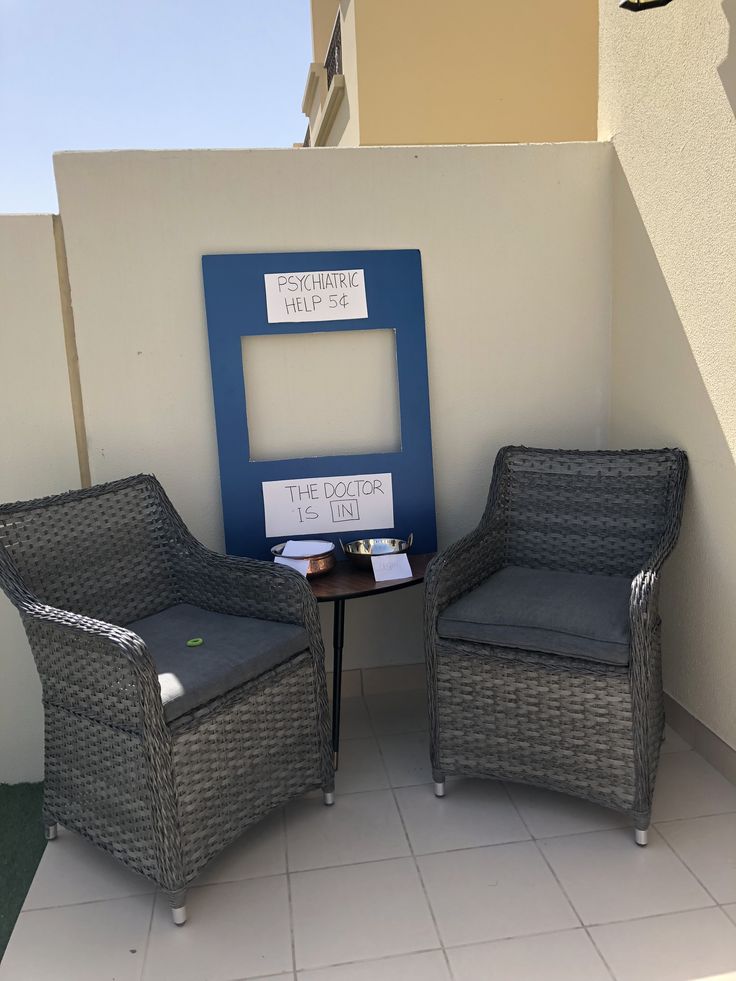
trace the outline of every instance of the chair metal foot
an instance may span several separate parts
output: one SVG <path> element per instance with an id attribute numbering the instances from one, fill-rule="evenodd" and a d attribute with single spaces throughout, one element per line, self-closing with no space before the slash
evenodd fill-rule
<path id="1" fill-rule="evenodd" d="M 642 847 L 647 845 L 648 841 L 648 829 L 641 829 L 637 828 L 635 831 L 635 840 L 637 845 Z"/>
<path id="2" fill-rule="evenodd" d="M 44 827 L 44 835 L 46 840 L 49 841 L 56 839 L 58 835 L 58 823 L 46 825 Z"/>
<path id="3" fill-rule="evenodd" d="M 445 796 L 445 781 L 444 779 L 441 781 L 434 781 L 434 793 L 436 797 L 441 798 Z"/>
<path id="4" fill-rule="evenodd" d="M 335 801 L 335 796 L 334 791 L 323 791 L 323 801 L 326 806 L 330 806 L 334 805 Z"/>
<path id="5" fill-rule="evenodd" d="M 178 907 L 172 907 L 171 912 L 173 923 L 178 926 L 184 925 L 187 920 L 187 915 L 186 904 Z"/>

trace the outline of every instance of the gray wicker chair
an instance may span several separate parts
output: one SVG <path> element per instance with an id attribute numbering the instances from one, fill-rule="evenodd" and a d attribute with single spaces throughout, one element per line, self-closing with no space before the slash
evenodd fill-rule
<path id="1" fill-rule="evenodd" d="M 445 774 L 491 777 L 536 785 L 578 796 L 629 814 L 635 826 L 637 844 L 646 844 L 663 724 L 658 592 L 660 567 L 676 542 L 679 531 L 688 460 L 680 450 L 604 451 L 556 451 L 512 446 L 501 449 L 496 460 L 486 508 L 477 528 L 434 558 L 426 577 L 425 621 L 432 766 L 437 797 L 445 794 Z"/>
<path id="2" fill-rule="evenodd" d="M 48 840 L 55 837 L 58 821 L 156 883 L 168 895 L 175 924 L 186 921 L 185 889 L 210 859 L 271 810 L 312 789 L 323 788 L 325 803 L 332 804 L 334 787 L 323 647 L 316 603 L 307 582 L 295 572 L 269 563 L 212 553 L 193 538 L 154 477 L 138 476 L 30 502 L 0 506 L 0 584 L 21 614 L 42 683 L 45 718 L 44 824 Z M 192 649 L 185 642 L 201 632 L 205 645 Z"/>

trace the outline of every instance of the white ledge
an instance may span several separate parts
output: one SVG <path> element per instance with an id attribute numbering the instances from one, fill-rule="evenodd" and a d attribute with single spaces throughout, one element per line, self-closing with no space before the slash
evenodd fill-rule
<path id="1" fill-rule="evenodd" d="M 325 146 L 328 137 L 338 111 L 345 96 L 345 77 L 341 74 L 334 74 L 322 111 L 313 128 L 313 146 Z"/>

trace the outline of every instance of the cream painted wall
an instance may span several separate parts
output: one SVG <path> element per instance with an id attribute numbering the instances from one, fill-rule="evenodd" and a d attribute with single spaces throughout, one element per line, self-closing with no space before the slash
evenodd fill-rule
<path id="1" fill-rule="evenodd" d="M 79 473 L 64 344 L 52 220 L 50 215 L 0 216 L 0 321 L 5 357 L 2 384 L 0 388 L 0 417 L 3 421 L 3 464 L 0 470 L 0 502 L 33 498 L 79 486 Z M 0 597 L 0 784 L 43 778 L 42 748 L 43 724 L 40 683 L 18 613 L 1 592 Z"/>
<path id="2" fill-rule="evenodd" d="M 323 63 L 331 37 L 340 0 L 311 0 L 310 7 L 311 13 L 313 62 Z"/>
<path id="3" fill-rule="evenodd" d="M 682 540 L 664 585 L 665 685 L 674 698 L 730 745 L 736 747 L 736 714 L 732 705 L 736 683 L 736 419 L 736 145 L 735 0 L 708 0 L 698 4 L 681 2 L 633 15 L 604 0 L 601 5 L 599 137 L 612 138 L 620 161 L 616 182 L 612 411 L 612 436 L 618 443 L 676 443 L 687 448 L 691 459 L 691 477 Z"/>
<path id="4" fill-rule="evenodd" d="M 439 0 L 354 0 L 357 31 L 361 145 L 546 142 L 595 139 L 597 95 L 597 0 L 576 0 L 572 3 L 531 0 L 507 3 L 470 0 L 458 5 Z"/>
<path id="5" fill-rule="evenodd" d="M 355 11 L 355 0 L 340 0 L 342 60 L 343 74 L 345 78 L 345 94 L 335 119 L 330 128 L 326 146 L 344 146 L 355 147 L 360 144 L 360 115 L 358 83 L 357 45 Z"/>
<path id="6" fill-rule="evenodd" d="M 551 146 L 290 150 L 137 152 L 56 155 L 55 168 L 66 237 L 94 482 L 140 471 L 156 471 L 194 533 L 214 548 L 223 547 L 218 469 L 200 263 L 203 252 L 419 248 L 423 260 L 439 536 L 444 545 L 473 526 L 481 514 L 495 451 L 505 442 L 590 447 L 602 446 L 606 439 L 610 345 L 610 147 L 594 144 Z M 347 615 L 346 666 L 415 662 L 422 659 L 421 589 L 351 604 Z"/>

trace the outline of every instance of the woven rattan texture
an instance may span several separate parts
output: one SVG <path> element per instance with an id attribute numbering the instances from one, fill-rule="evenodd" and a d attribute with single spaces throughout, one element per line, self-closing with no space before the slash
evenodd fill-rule
<path id="1" fill-rule="evenodd" d="M 61 822 L 166 889 L 174 906 L 183 904 L 183 889 L 209 859 L 270 810 L 310 789 L 334 789 L 323 644 L 316 602 L 306 581 L 296 573 L 270 563 L 212 553 L 193 538 L 154 477 L 143 475 L 35 501 L 0 506 L 0 584 L 21 614 L 42 683 L 45 715 L 45 824 Z M 145 644 L 123 625 L 183 601 L 214 611 L 299 624 L 307 630 L 310 648 L 287 663 L 167 726 L 164 718 L 157 676 Z"/>
<path id="2" fill-rule="evenodd" d="M 660 638 L 658 608 L 659 571 L 678 536 L 687 471 L 687 456 L 680 450 L 594 451 L 558 451 L 505 446 L 497 456 L 485 511 L 477 529 L 439 554 L 426 573 L 425 624 L 432 762 L 436 780 L 453 773 L 510 779 L 564 791 L 628 813 L 640 829 L 648 826 L 663 726 Z M 629 668 L 622 669 L 583 660 L 439 639 L 436 620 L 448 605 L 506 565 L 628 576 L 632 579 L 630 610 L 631 652 Z"/>

